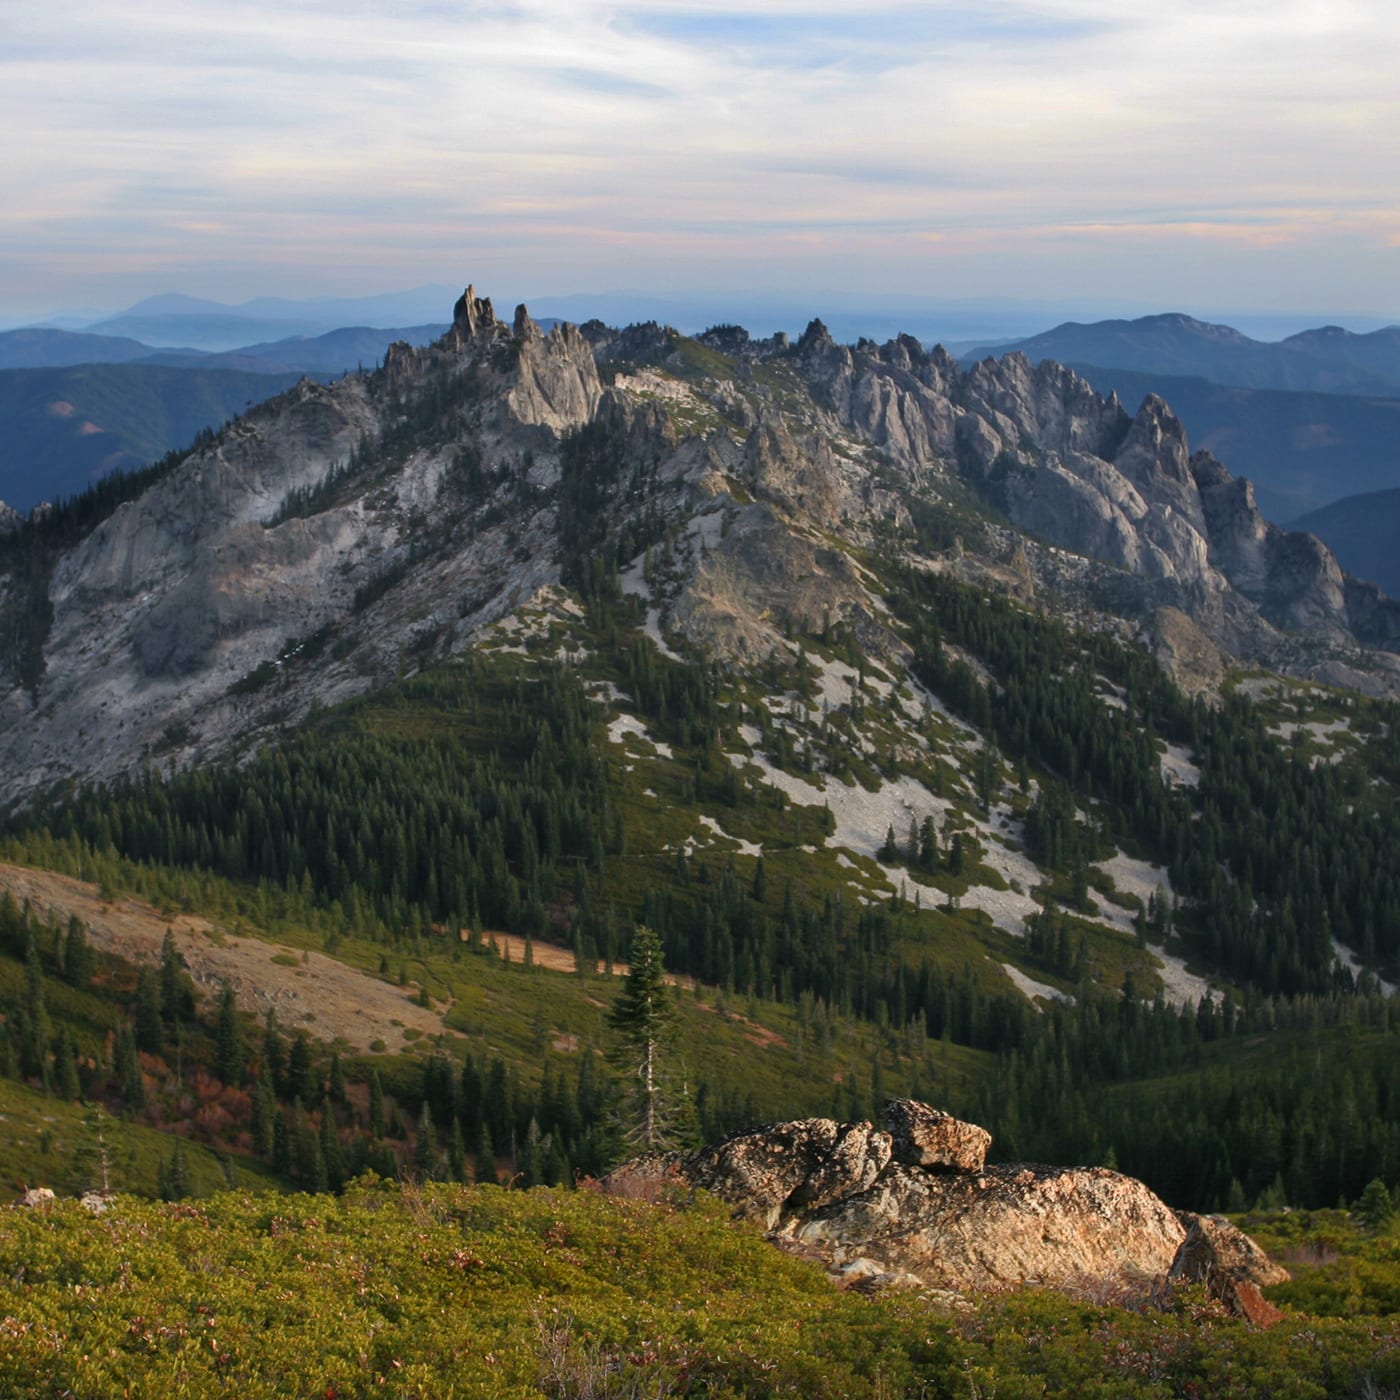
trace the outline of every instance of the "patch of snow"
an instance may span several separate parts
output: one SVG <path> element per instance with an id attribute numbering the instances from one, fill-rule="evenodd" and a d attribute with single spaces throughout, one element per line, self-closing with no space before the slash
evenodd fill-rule
<path id="1" fill-rule="evenodd" d="M 1165 868 L 1130 857 L 1118 850 L 1111 859 L 1097 863 L 1097 868 L 1108 875 L 1117 889 L 1124 894 L 1136 896 L 1146 906 L 1155 894 L 1171 900 L 1172 890 L 1169 874 Z M 1107 907 L 1115 912 L 1110 916 L 1124 932 L 1135 932 L 1131 913 L 1111 904 Z"/>
<path id="2" fill-rule="evenodd" d="M 628 736 L 634 736 L 648 744 L 663 758 L 673 758 L 673 751 L 669 745 L 651 738 L 642 722 L 634 716 L 626 714 L 617 717 L 609 724 L 608 733 L 610 741 L 616 743 L 625 743 Z"/>
<path id="3" fill-rule="evenodd" d="M 619 572 L 619 590 L 625 595 L 634 595 L 650 600 L 651 596 L 651 589 L 645 577 L 645 554 L 641 554 L 624 569 Z"/>
<path id="4" fill-rule="evenodd" d="M 1194 1007 L 1210 990 L 1208 982 L 1203 978 L 1188 970 L 1184 960 L 1169 953 L 1161 946 L 1149 945 L 1151 953 L 1160 964 L 1158 972 L 1162 982 L 1164 998 L 1169 1005 Z"/>
<path id="5" fill-rule="evenodd" d="M 833 711 L 850 704 L 855 692 L 856 673 L 844 662 L 830 662 L 817 658 L 810 658 L 818 667 L 816 682 L 817 692 L 815 706 L 819 713 L 823 707 Z"/>
<path id="6" fill-rule="evenodd" d="M 761 856 L 763 852 L 761 846 L 741 838 L 736 838 L 729 835 L 713 817 L 703 815 L 698 818 L 700 824 L 708 829 L 717 837 L 734 843 L 738 849 L 737 853 L 746 856 Z"/>
<path id="7" fill-rule="evenodd" d="M 1368 970 L 1361 963 L 1354 952 L 1341 943 L 1334 936 L 1332 943 L 1335 958 L 1358 979 Z M 1388 983 L 1377 977 L 1378 981 L 1383 993 L 1388 996 L 1394 994 L 1396 988 L 1394 984 Z"/>
<path id="8" fill-rule="evenodd" d="M 1198 787 L 1202 776 L 1199 766 L 1193 761 L 1189 751 L 1182 746 L 1168 744 L 1165 752 L 1159 756 L 1160 767 L 1163 777 L 1175 786 Z"/>
<path id="9" fill-rule="evenodd" d="M 662 635 L 660 628 L 659 611 L 654 608 L 648 608 L 646 619 L 643 629 L 644 635 L 651 639 L 661 654 L 671 660 L 680 662 L 684 659 L 669 646 Z"/>
<path id="10" fill-rule="evenodd" d="M 631 697 L 612 682 L 607 680 L 591 682 L 587 691 L 589 698 L 601 703 L 631 703 Z"/>
<path id="11" fill-rule="evenodd" d="M 1009 808 L 993 806 L 987 822 L 974 818 L 975 830 L 984 847 L 982 863 L 994 870 L 1009 883 L 1015 883 L 1028 890 L 1044 882 L 1045 875 L 1021 849 L 1025 823 L 1014 816 Z M 993 830 L 993 820 L 1003 829 L 1000 833 Z"/>
<path id="12" fill-rule="evenodd" d="M 1000 890 L 987 886 L 970 886 L 958 901 L 960 907 L 980 910 L 988 915 L 994 926 L 1016 936 L 1024 936 L 1026 918 L 1041 907 L 1026 894 L 1019 894 L 1012 890 Z"/>
<path id="13" fill-rule="evenodd" d="M 918 822 L 931 813 L 940 822 L 950 806 L 946 799 L 935 797 L 919 780 L 907 776 L 886 784 L 877 793 L 827 776 L 824 788 L 774 767 L 760 751 L 750 759 L 740 755 L 728 755 L 737 766 L 757 762 L 767 782 L 785 792 L 791 800 L 802 805 L 828 806 L 835 820 L 835 831 L 826 839 L 827 846 L 839 846 L 872 857 L 884 843 L 887 830 L 892 826 L 901 840 L 907 834 L 911 819 Z"/>
<path id="14" fill-rule="evenodd" d="M 1122 711 L 1126 711 L 1127 705 L 1124 690 L 1102 676 L 1097 676 L 1097 697 L 1105 706 Z"/>
<path id="15" fill-rule="evenodd" d="M 1324 745 L 1332 745 L 1329 752 L 1312 755 L 1312 766 L 1316 766 L 1318 762 L 1338 763 L 1344 755 L 1344 748 L 1335 742 L 1344 735 L 1350 737 L 1351 727 L 1347 718 L 1328 722 L 1316 721 L 1301 723 L 1284 721 L 1270 727 L 1270 732 L 1285 742 L 1289 742 L 1300 733 Z"/>
<path id="16" fill-rule="evenodd" d="M 1037 998 L 1055 1001 L 1074 1001 L 1073 996 L 1047 984 L 1042 983 L 1032 978 L 1009 963 L 999 964 L 1010 979 L 1025 996 L 1033 1002 Z"/>

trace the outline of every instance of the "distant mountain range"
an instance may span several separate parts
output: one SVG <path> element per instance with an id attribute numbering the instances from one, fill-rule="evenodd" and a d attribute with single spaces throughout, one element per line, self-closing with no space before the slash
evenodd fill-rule
<path id="1" fill-rule="evenodd" d="M 178 368 L 233 369 L 256 373 L 283 373 L 291 371 L 332 375 L 361 367 L 372 368 L 381 360 L 388 345 L 399 339 L 422 346 L 443 333 L 446 323 L 402 327 L 347 326 L 312 335 L 296 334 L 269 341 L 239 342 L 231 350 L 205 351 L 190 344 L 200 335 L 196 327 L 184 334 L 177 325 L 169 337 L 176 345 L 158 345 L 126 337 L 43 328 L 27 328 L 0 333 L 0 369 L 47 368 L 81 364 L 136 363 Z M 244 328 L 264 323 L 240 322 Z"/>
<path id="2" fill-rule="evenodd" d="M 142 415 L 115 406 L 103 375 L 82 377 L 76 394 L 56 391 L 44 402 L 29 400 L 33 380 L 0 391 L 0 498 L 23 510 L 42 498 L 86 484 L 103 463 L 130 466 L 186 444 L 163 429 L 172 425 L 213 426 L 244 405 L 282 388 L 290 374 L 325 378 L 378 364 L 393 340 L 427 345 L 447 328 L 441 321 L 375 327 L 372 320 L 405 309 L 441 316 L 444 289 L 427 287 L 403 294 L 318 301 L 261 298 L 235 306 L 177 295 L 155 296 L 82 331 L 36 327 L 0 332 L 0 372 L 120 364 L 135 372 L 124 381 L 137 403 L 162 402 L 164 411 Z M 1089 323 L 1068 322 L 1026 339 L 978 348 L 961 357 L 964 363 L 1017 349 L 1035 362 L 1048 358 L 1072 365 L 1102 392 L 1117 391 L 1130 411 L 1153 391 L 1168 400 L 1196 442 L 1254 481 L 1262 509 L 1275 520 L 1299 517 L 1336 501 L 1400 484 L 1400 326 L 1358 334 L 1333 326 L 1307 330 L 1277 342 L 1258 341 L 1234 328 L 1175 313 Z M 173 411 L 180 391 L 171 372 L 235 371 L 246 378 L 235 389 L 203 378 L 189 382 L 190 413 Z M 644 300 L 632 309 L 661 321 L 704 319 L 698 303 Z M 100 435 L 46 416 L 48 401 L 72 402 Z M 586 318 L 587 308 L 575 297 L 546 303 L 557 315 Z M 906 318 L 917 336 L 927 307 L 918 302 Z M 357 322 L 328 328 L 318 319 L 354 316 Z M 165 372 L 137 390 L 142 368 Z M 92 392 L 99 396 L 93 411 L 77 401 Z"/>
<path id="3" fill-rule="evenodd" d="M 406 292 L 362 297 L 297 300 L 263 296 L 235 306 L 177 294 L 164 294 L 143 300 L 118 315 L 88 324 L 83 330 L 96 334 L 133 338 L 151 345 L 180 345 L 212 352 L 232 350 L 258 342 L 280 341 L 295 337 L 314 337 L 347 326 L 386 328 L 439 319 L 443 305 L 450 305 L 456 293 L 445 287 L 422 287 Z"/>
<path id="4" fill-rule="evenodd" d="M 190 348 L 158 349 L 130 338 L 39 328 L 0 332 L 0 500 L 24 513 L 41 501 L 77 493 L 113 469 L 131 469 L 188 445 L 200 429 L 216 427 L 306 376 L 324 380 L 361 368 L 374 369 L 395 340 L 423 346 L 441 334 L 446 325 L 381 328 L 355 326 L 212 353 Z"/>
<path id="5" fill-rule="evenodd" d="M 1035 363 L 1045 358 L 1068 364 L 1177 376 L 1198 376 L 1215 383 L 1250 388 L 1342 394 L 1400 395 L 1400 325 L 1358 335 L 1334 325 L 1308 330 L 1274 343 L 1254 340 L 1231 327 L 1206 323 L 1172 312 L 1130 320 L 1110 320 L 1086 324 L 1071 321 L 1026 339 L 976 348 L 961 358 L 966 362 L 1019 350 Z"/>

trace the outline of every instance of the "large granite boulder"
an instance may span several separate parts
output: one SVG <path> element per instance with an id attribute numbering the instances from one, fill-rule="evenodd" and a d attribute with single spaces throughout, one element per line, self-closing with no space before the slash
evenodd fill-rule
<path id="1" fill-rule="evenodd" d="M 1267 1321 L 1258 1287 L 1287 1277 L 1247 1236 L 1222 1221 L 1174 1212 L 1141 1182 L 1108 1169 L 984 1164 L 991 1134 L 913 1099 L 895 1099 L 887 1105 L 885 1128 L 809 1118 L 752 1129 L 691 1154 L 674 1153 L 635 1160 L 604 1179 L 603 1190 L 652 1198 L 677 1188 L 704 1188 L 730 1203 L 736 1217 L 757 1222 L 779 1246 L 818 1260 L 846 1286 L 962 1291 L 1042 1285 L 1102 1298 L 1150 1294 L 1166 1280 L 1219 1280 L 1232 1291 L 1216 1293 L 1245 1316 Z"/>

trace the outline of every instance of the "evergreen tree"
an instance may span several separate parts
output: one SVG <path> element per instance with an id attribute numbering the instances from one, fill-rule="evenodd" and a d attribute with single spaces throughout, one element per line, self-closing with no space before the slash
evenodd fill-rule
<path id="1" fill-rule="evenodd" d="M 162 1160 L 157 1169 L 157 1190 L 162 1199 L 169 1201 L 183 1200 L 189 1193 L 191 1181 L 183 1139 L 176 1137 L 171 1157 L 168 1162 Z"/>
<path id="2" fill-rule="evenodd" d="M 143 967 L 138 972 L 136 990 L 135 1025 L 134 1029 L 137 1048 L 149 1054 L 160 1054 L 164 1047 L 164 1026 L 161 1014 L 161 992 L 159 976 L 155 968 Z"/>
<path id="3" fill-rule="evenodd" d="M 423 1178 L 428 1178 L 435 1175 L 438 1157 L 436 1135 L 429 1106 L 425 1100 L 422 1105 L 416 1127 L 414 1153 L 414 1165 Z"/>
<path id="4" fill-rule="evenodd" d="M 370 1135 L 376 1140 L 384 1137 L 386 1128 L 384 1094 L 379 1073 L 376 1069 L 371 1072 L 369 1085 L 368 1114 Z"/>
<path id="5" fill-rule="evenodd" d="M 232 987 L 226 983 L 221 994 L 216 1033 L 216 1072 L 226 1084 L 237 1086 L 242 1084 L 246 1059 L 246 1044 L 242 1020 L 237 1010 Z"/>
<path id="6" fill-rule="evenodd" d="M 1393 1200 L 1383 1180 L 1374 1177 L 1364 1189 L 1354 1208 L 1354 1214 L 1370 1230 L 1379 1231 L 1389 1224 L 1395 1213 Z"/>
<path id="7" fill-rule="evenodd" d="M 169 1024 L 190 1020 L 194 1009 L 194 991 L 182 957 L 175 946 L 173 933 L 168 927 L 163 940 L 159 980 L 159 997 L 162 1018 Z"/>
<path id="8" fill-rule="evenodd" d="M 279 1116 L 277 1109 L 275 1091 L 266 1077 L 259 1079 L 253 1095 L 253 1111 L 252 1130 L 254 1151 L 264 1158 L 269 1157 L 273 1152 L 276 1141 L 276 1130 Z"/>
<path id="9" fill-rule="evenodd" d="M 632 942 L 629 971 L 624 986 L 608 1015 L 608 1024 L 614 1035 L 612 1058 L 623 1074 L 621 1124 L 625 1141 L 654 1151 L 676 1137 L 680 1106 L 668 1091 L 663 1055 L 676 1019 L 675 1001 L 664 979 L 664 962 L 660 937 L 646 925 L 638 925 Z"/>
<path id="10" fill-rule="evenodd" d="M 63 949 L 62 961 L 63 979 L 71 985 L 80 988 L 85 987 L 92 974 L 94 963 L 93 951 L 87 941 L 85 928 L 75 914 L 69 917 Z"/>
<path id="11" fill-rule="evenodd" d="M 43 971 L 36 939 L 31 931 L 28 939 L 25 961 L 25 987 L 20 1019 L 19 1054 L 20 1072 L 26 1077 L 40 1080 L 46 1090 L 50 1085 L 50 1064 L 49 1057 L 51 1026 L 46 1006 Z"/>
<path id="12" fill-rule="evenodd" d="M 68 1028 L 64 1027 L 59 1036 L 55 1052 L 52 1077 L 54 1090 L 61 1099 L 70 1102 L 80 1098 L 81 1090 L 76 1053 Z"/>

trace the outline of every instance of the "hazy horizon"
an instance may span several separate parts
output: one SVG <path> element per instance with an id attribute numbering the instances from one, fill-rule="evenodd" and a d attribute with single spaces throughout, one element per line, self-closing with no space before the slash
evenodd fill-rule
<path id="1" fill-rule="evenodd" d="M 520 298 L 537 317 L 582 320 L 595 316 L 614 324 L 651 319 L 664 320 L 689 333 L 720 322 L 737 322 L 758 336 L 781 330 L 796 334 L 813 316 L 828 320 L 837 339 L 910 333 L 922 338 L 964 344 L 1020 339 L 1068 321 L 1093 322 L 1180 312 L 1208 322 L 1228 325 L 1265 343 L 1325 324 L 1339 324 L 1361 334 L 1396 322 L 1381 315 L 1339 316 L 1326 311 L 1286 310 L 1251 311 L 1096 301 L 1054 303 L 1046 300 L 997 298 L 956 300 L 911 296 L 834 294 L 828 289 L 813 292 L 809 300 L 714 288 L 663 295 L 640 289 L 615 288 L 601 291 L 545 292 Z M 61 308 L 33 318 L 10 315 L 0 305 L 0 331 L 41 326 L 144 338 L 121 326 L 107 329 L 105 323 L 136 314 L 170 318 L 216 312 L 261 319 L 274 339 L 270 323 L 285 316 L 288 336 L 320 333 L 311 322 L 324 312 L 324 330 L 355 324 L 401 327 L 447 321 L 458 290 L 445 282 L 392 291 L 365 288 L 349 299 L 329 294 L 298 298 L 257 294 L 236 302 L 163 289 L 124 306 Z M 509 316 L 517 300 L 487 285 L 476 285 L 477 294 L 493 297 L 499 315 Z M 231 333 L 220 349 L 250 343 Z M 374 302 L 384 309 L 366 310 Z"/>

